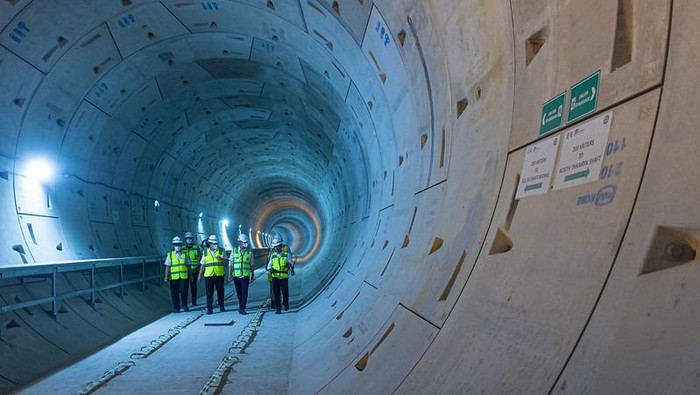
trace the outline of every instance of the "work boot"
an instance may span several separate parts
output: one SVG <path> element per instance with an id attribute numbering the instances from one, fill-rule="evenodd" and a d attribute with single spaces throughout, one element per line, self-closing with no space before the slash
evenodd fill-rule
<path id="1" fill-rule="evenodd" d="M 185 304 L 184 309 L 185 312 L 189 312 L 190 311 L 188 306 L 186 305 Z"/>
<path id="2" fill-rule="evenodd" d="M 276 310 L 275 314 L 281 314 L 281 310 Z"/>
<path id="3" fill-rule="evenodd" d="M 180 309 L 178 308 L 176 309 L 175 310 L 174 308 L 173 313 L 179 313 L 180 311 Z"/>
<path id="4" fill-rule="evenodd" d="M 207 310 L 206 314 L 209 315 L 213 314 L 213 311 L 211 310 Z"/>
<path id="5" fill-rule="evenodd" d="M 220 308 L 220 312 L 225 312 L 226 311 L 225 307 L 221 306 Z"/>

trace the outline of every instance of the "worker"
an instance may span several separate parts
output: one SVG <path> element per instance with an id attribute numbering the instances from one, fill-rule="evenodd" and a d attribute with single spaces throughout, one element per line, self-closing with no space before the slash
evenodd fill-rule
<path id="1" fill-rule="evenodd" d="M 239 304 L 239 314 L 243 315 L 247 314 L 246 310 L 249 284 L 254 281 L 254 263 L 253 250 L 249 248 L 248 237 L 244 234 L 239 234 L 238 239 L 239 245 L 233 249 L 231 257 L 231 263 L 229 266 L 229 280 L 233 279 Z"/>
<path id="2" fill-rule="evenodd" d="M 182 307 L 185 311 L 189 311 L 187 300 L 188 295 L 189 275 L 189 257 L 182 249 L 182 241 L 179 236 L 175 236 L 172 240 L 173 250 L 168 253 L 164 265 L 166 265 L 164 282 L 169 282 L 174 313 L 179 313 Z"/>
<path id="3" fill-rule="evenodd" d="M 194 308 L 197 304 L 197 279 L 198 265 L 201 259 L 202 254 L 202 250 L 198 244 L 194 243 L 194 238 L 192 232 L 185 232 L 185 245 L 184 249 L 189 259 L 190 264 L 189 284 L 191 295 L 191 304 Z"/>
<path id="4" fill-rule="evenodd" d="M 226 266 L 228 259 L 224 249 L 219 247 L 216 235 L 211 235 L 207 240 L 208 247 L 204 251 L 203 255 L 200 261 L 200 267 L 197 281 L 201 281 L 202 277 L 205 277 L 206 300 L 206 314 L 213 314 L 213 294 L 216 289 L 219 308 L 221 312 L 225 312 L 224 301 L 224 282 L 226 270 Z"/>
<path id="5" fill-rule="evenodd" d="M 272 303 L 274 300 L 274 293 L 273 280 L 270 271 L 267 271 L 266 274 L 267 281 L 269 286 L 269 298 Z M 269 258 L 271 250 L 271 249 L 272 248 L 268 249 L 268 253 L 267 262 L 269 262 Z"/>
<path id="6" fill-rule="evenodd" d="M 277 314 L 281 314 L 282 305 L 287 312 L 289 308 L 289 298 L 288 283 L 289 273 L 294 274 L 293 257 L 288 245 L 282 243 L 283 240 L 281 235 L 275 234 L 271 243 L 272 247 L 267 264 L 266 269 L 272 284 L 272 303 L 275 308 Z M 280 292 L 282 297 L 280 301 Z"/>

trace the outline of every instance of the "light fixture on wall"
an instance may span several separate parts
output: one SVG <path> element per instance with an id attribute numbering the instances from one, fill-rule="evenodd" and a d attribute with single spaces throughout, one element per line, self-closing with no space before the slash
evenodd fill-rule
<path id="1" fill-rule="evenodd" d="M 42 158 L 37 158 L 30 160 L 27 164 L 24 172 L 26 177 L 43 183 L 49 181 L 53 178 L 54 174 L 54 166 L 48 161 Z"/>
<path id="2" fill-rule="evenodd" d="M 222 219 L 220 222 L 221 229 L 220 230 L 221 235 L 222 245 L 225 249 L 230 250 L 231 248 L 231 243 L 228 234 L 227 228 L 229 224 L 230 223 L 228 219 Z"/>

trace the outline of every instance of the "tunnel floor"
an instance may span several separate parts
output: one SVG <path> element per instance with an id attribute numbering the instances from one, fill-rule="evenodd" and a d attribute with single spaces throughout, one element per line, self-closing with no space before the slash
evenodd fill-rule
<path id="1" fill-rule="evenodd" d="M 215 302 L 215 314 L 204 315 L 204 296 L 198 297 L 198 307 L 188 312 L 172 313 L 122 338 L 106 348 L 19 391 L 18 394 L 72 393 L 93 393 L 88 390 L 100 393 L 121 394 L 200 393 L 221 368 L 226 356 L 235 356 L 238 360 L 223 379 L 220 393 L 253 394 L 278 394 L 287 392 L 292 361 L 294 337 L 297 316 L 294 310 L 277 315 L 261 302 L 249 302 L 248 315 L 239 315 L 233 283 L 227 283 L 225 288 L 227 312 L 219 312 Z M 261 300 L 267 291 L 267 283 L 262 276 L 251 285 L 251 300 Z M 119 371 L 122 366 L 127 368 L 111 377 L 104 385 L 96 385 L 107 372 Z M 210 393 L 214 393 L 215 385 L 210 384 Z M 254 327 L 256 334 L 246 337 Z M 244 338 L 249 340 L 237 343 Z"/>

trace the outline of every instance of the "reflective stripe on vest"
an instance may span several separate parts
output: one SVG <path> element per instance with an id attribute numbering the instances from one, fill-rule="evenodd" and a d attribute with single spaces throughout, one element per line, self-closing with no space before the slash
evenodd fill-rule
<path id="1" fill-rule="evenodd" d="M 242 255 L 239 247 L 235 247 L 232 254 L 232 269 L 234 277 L 250 277 L 250 264 L 252 255 L 252 251 L 246 248 Z"/>
<path id="2" fill-rule="evenodd" d="M 170 271 L 170 280 L 188 279 L 188 268 L 186 264 L 186 255 L 183 253 L 178 254 L 176 251 L 170 251 L 170 264 L 171 262 Z"/>
<path id="3" fill-rule="evenodd" d="M 288 258 L 289 252 L 288 247 L 285 245 L 280 253 L 274 252 L 271 253 L 271 258 L 270 264 L 271 272 L 271 277 L 276 278 L 289 278 L 288 271 L 290 267 L 289 256 Z"/>
<path id="4" fill-rule="evenodd" d="M 205 270 L 203 275 L 204 277 L 219 276 L 224 276 L 225 274 L 224 264 L 221 259 L 225 259 L 225 252 L 223 248 L 217 248 L 217 250 L 212 253 L 208 247 L 204 253 L 204 268 Z"/>
<path id="5" fill-rule="evenodd" d="M 191 266 L 195 269 L 199 262 L 198 258 L 200 248 L 198 245 L 194 244 L 191 246 L 189 246 L 185 248 L 187 250 L 187 254 L 189 255 Z"/>

